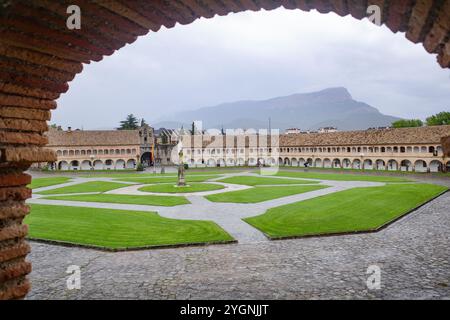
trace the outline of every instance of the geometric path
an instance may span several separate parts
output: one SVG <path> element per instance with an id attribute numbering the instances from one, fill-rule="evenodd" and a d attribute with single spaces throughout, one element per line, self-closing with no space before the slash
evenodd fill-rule
<path id="1" fill-rule="evenodd" d="M 207 182 L 222 185 L 227 188 L 219 190 L 204 192 L 200 192 L 193 194 L 169 194 L 172 195 L 180 195 L 185 196 L 192 203 L 173 207 L 123 204 L 101 203 L 56 200 L 50 200 L 40 199 L 41 196 L 35 195 L 27 203 L 41 204 L 66 205 L 76 207 L 84 207 L 127 210 L 138 211 L 151 211 L 156 212 L 162 217 L 178 219 L 199 220 L 209 220 L 215 222 L 231 235 L 234 239 L 243 244 L 248 243 L 259 242 L 268 240 L 260 231 L 254 228 L 241 219 L 245 218 L 260 215 L 264 213 L 271 208 L 305 200 L 328 194 L 353 188 L 380 186 L 386 185 L 383 183 L 359 181 L 332 181 L 312 179 L 307 179 L 321 182 L 314 185 L 325 185 L 330 187 L 323 189 L 253 204 L 231 203 L 221 203 L 211 202 L 204 198 L 205 195 L 220 193 L 244 189 L 248 189 L 248 186 L 227 184 L 218 182 Z M 129 183 L 129 187 L 113 190 L 106 193 L 112 194 L 130 194 L 134 195 L 151 194 L 138 191 L 143 185 Z M 68 184 L 72 185 L 89 181 L 93 181 L 97 180 L 108 181 L 106 178 L 100 179 L 91 178 L 87 179 L 77 179 L 73 182 Z M 62 187 L 60 185 L 35 190 L 36 192 L 45 190 L 49 190 Z M 222 179 L 233 174 L 229 174 L 212 180 Z M 304 180 L 306 179 L 288 178 L 284 177 L 281 179 Z M 258 176 L 254 174 L 245 174 L 248 176 Z M 280 178 L 278 177 L 271 177 L 274 179 Z M 160 196 L 165 194 L 158 193 Z M 309 184 L 301 184 L 305 186 Z M 241 176 L 244 174 L 237 174 Z"/>

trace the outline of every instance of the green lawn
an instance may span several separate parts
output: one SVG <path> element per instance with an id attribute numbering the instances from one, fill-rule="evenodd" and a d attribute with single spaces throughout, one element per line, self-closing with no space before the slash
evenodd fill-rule
<path id="1" fill-rule="evenodd" d="M 256 203 L 288 196 L 296 194 L 304 193 L 321 189 L 328 187 L 326 186 L 318 186 L 288 186 L 266 187 L 257 187 L 249 189 L 237 191 L 228 192 L 206 196 L 207 199 L 214 202 L 248 203 Z"/>
<path id="2" fill-rule="evenodd" d="M 272 238 L 282 237 L 315 235 L 374 230 L 406 213 L 448 189 L 441 186 L 426 184 L 392 184 L 386 186 L 366 188 L 357 188 L 328 195 L 271 209 L 262 215 L 245 219 L 250 224 L 262 231 Z"/>
<path id="3" fill-rule="evenodd" d="M 285 185 L 294 184 L 312 184 L 319 183 L 318 181 L 304 180 L 285 179 L 279 178 L 262 177 L 246 176 L 238 176 L 234 177 L 227 178 L 220 180 L 220 182 L 234 184 L 246 185 L 250 186 L 265 185 L 280 185 L 287 184 Z"/>
<path id="4" fill-rule="evenodd" d="M 57 196 L 48 196 L 43 199 L 56 200 L 76 201 L 85 202 L 114 203 L 123 204 L 149 205 L 162 206 L 173 206 L 187 204 L 191 203 L 184 197 L 172 196 L 166 196 L 150 195 L 146 196 L 136 195 L 126 195 L 104 194 L 95 194 L 89 195 L 79 195 Z"/>
<path id="5" fill-rule="evenodd" d="M 32 183 L 28 186 L 28 188 L 35 189 L 50 186 L 61 184 L 65 183 L 70 181 L 70 178 L 66 177 L 47 177 L 45 178 L 36 178 L 32 179 Z"/>
<path id="6" fill-rule="evenodd" d="M 172 245 L 194 243 L 209 243 L 229 241 L 233 238 L 215 223 L 207 221 L 178 220 L 164 218 L 152 212 L 131 211 L 89 208 L 40 205 L 33 204 L 31 213 L 24 221 L 30 226 L 29 233 L 29 238 L 52 240 L 80 244 L 98 246 L 114 249 L 134 248 L 138 247 Z"/>
<path id="7" fill-rule="evenodd" d="M 46 195 L 62 194 L 81 193 L 100 192 L 104 192 L 124 187 L 128 186 L 130 185 L 115 182 L 93 181 L 89 181 L 91 182 L 87 182 L 71 186 L 70 186 L 39 192 L 39 194 Z"/>
<path id="8" fill-rule="evenodd" d="M 144 184 L 170 183 L 175 183 L 177 182 L 177 178 L 176 176 L 168 177 L 160 176 L 162 177 L 139 177 L 125 178 L 115 179 L 116 181 L 133 182 Z M 186 176 L 185 178 L 186 182 L 203 182 L 208 180 L 211 179 L 220 177 L 220 175 L 215 175 L 199 176 L 193 175 L 195 176 Z"/>
<path id="9" fill-rule="evenodd" d="M 277 176 L 286 177 L 313 179 L 329 180 L 338 181 L 361 181 L 384 182 L 405 182 L 412 181 L 405 178 L 398 177 L 384 176 L 349 174 L 322 173 L 312 172 L 301 172 L 285 171 L 281 171 L 276 174 Z"/>
<path id="10" fill-rule="evenodd" d="M 183 187 L 178 187 L 173 184 L 163 184 L 148 186 L 143 187 L 138 190 L 140 191 L 146 192 L 165 193 L 186 193 L 197 192 L 210 191 L 224 189 L 224 187 L 220 185 L 208 183 L 192 183 L 187 186 Z"/>

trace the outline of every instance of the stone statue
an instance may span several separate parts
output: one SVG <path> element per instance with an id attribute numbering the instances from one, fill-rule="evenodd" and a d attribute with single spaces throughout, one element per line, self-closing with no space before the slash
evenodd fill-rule
<path id="1" fill-rule="evenodd" d="M 179 158 L 178 175 L 178 181 L 177 185 L 180 186 L 186 186 L 184 172 L 184 168 L 183 153 L 182 148 L 179 153 Z"/>

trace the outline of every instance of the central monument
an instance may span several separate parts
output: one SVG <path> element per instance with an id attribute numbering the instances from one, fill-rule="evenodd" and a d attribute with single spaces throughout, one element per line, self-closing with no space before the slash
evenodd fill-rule
<path id="1" fill-rule="evenodd" d="M 179 159 L 178 174 L 178 181 L 177 186 L 179 187 L 186 186 L 184 171 L 185 171 L 183 157 L 183 150 L 181 149 L 178 155 L 179 155 Z"/>

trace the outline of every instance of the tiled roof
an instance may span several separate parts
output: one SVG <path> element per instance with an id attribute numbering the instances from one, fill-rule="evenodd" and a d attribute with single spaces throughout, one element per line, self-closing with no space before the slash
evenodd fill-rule
<path id="1" fill-rule="evenodd" d="M 324 133 L 300 134 L 292 134 L 280 136 L 280 146 L 322 146 L 345 145 L 380 145 L 421 144 L 425 143 L 434 144 L 440 144 L 441 138 L 450 135 L 450 125 L 444 126 L 409 128 L 387 129 L 377 130 L 355 131 Z"/>
<path id="2" fill-rule="evenodd" d="M 139 132 L 136 130 L 112 130 L 96 131 L 92 130 L 86 131 L 62 131 L 52 130 L 47 133 L 49 140 L 48 146 L 52 147 L 59 146 L 108 146 L 131 145 L 140 145 L 140 141 Z"/>

